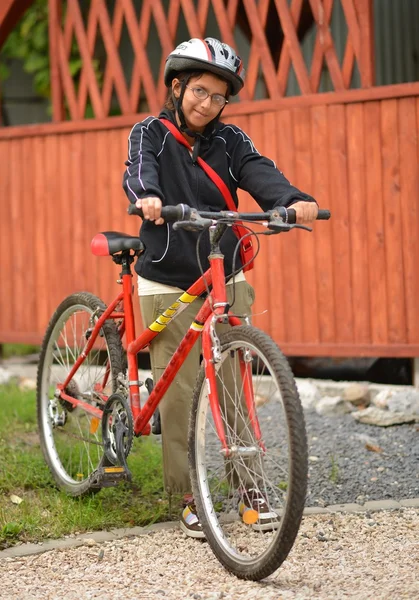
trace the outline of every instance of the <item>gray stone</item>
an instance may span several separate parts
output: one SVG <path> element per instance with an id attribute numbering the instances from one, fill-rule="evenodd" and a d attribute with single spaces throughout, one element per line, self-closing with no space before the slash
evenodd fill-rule
<path id="1" fill-rule="evenodd" d="M 296 382 L 302 405 L 304 409 L 309 410 L 314 410 L 321 398 L 320 392 L 316 386 L 310 382 L 303 379 L 298 379 Z"/>
<path id="2" fill-rule="evenodd" d="M 385 427 L 400 424 L 413 422 L 416 420 L 414 415 L 409 415 L 401 413 L 395 413 L 380 409 L 374 406 L 369 406 L 368 408 L 351 413 L 353 418 L 362 423 L 378 426 Z"/>
<path id="3" fill-rule="evenodd" d="M 12 375 L 9 371 L 1 367 L 0 368 L 0 385 L 4 385 L 10 382 Z"/>
<path id="4" fill-rule="evenodd" d="M 317 404 L 315 408 L 316 412 L 320 415 L 325 416 L 337 416 L 351 412 L 353 410 L 353 406 L 349 402 L 345 401 L 342 397 L 338 396 L 326 396 L 321 399 Z"/>
<path id="5" fill-rule="evenodd" d="M 374 397 L 372 401 L 372 402 L 377 408 L 384 409 L 384 410 L 388 408 L 388 404 L 389 400 L 393 394 L 393 390 L 389 389 L 385 389 L 378 392 Z"/>
<path id="6" fill-rule="evenodd" d="M 419 390 L 415 390 L 411 389 L 413 390 L 407 391 L 394 393 L 388 400 L 388 410 L 394 413 L 399 413 L 410 414 L 419 416 Z"/>
<path id="7" fill-rule="evenodd" d="M 348 503 L 344 504 L 330 505 L 326 508 L 330 512 L 338 512 L 353 513 L 364 512 L 365 508 L 359 504 L 355 503 Z"/>
<path id="8" fill-rule="evenodd" d="M 379 501 L 369 501 L 364 504 L 365 510 L 369 510 L 374 511 L 379 510 L 383 510 L 400 509 L 400 503 L 396 501 L 392 500 L 383 500 Z"/>
<path id="9" fill-rule="evenodd" d="M 345 388 L 343 395 L 344 400 L 348 401 L 355 406 L 368 406 L 370 403 L 370 393 L 368 385 L 364 384 L 354 383 Z"/>
<path id="10" fill-rule="evenodd" d="M 408 499 L 400 500 L 400 506 L 405 507 L 419 508 L 419 498 L 410 498 L 412 499 Z"/>

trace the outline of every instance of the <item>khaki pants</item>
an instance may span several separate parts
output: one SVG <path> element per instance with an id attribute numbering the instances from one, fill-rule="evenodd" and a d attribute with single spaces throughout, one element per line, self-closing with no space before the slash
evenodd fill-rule
<path id="1" fill-rule="evenodd" d="M 188 465 L 188 427 L 193 391 L 200 364 L 201 343 L 199 338 L 159 405 L 162 427 L 163 464 L 165 489 L 169 494 L 176 493 L 187 494 L 192 493 Z M 203 303 L 202 299 L 198 298 L 189 306 L 165 329 L 150 343 L 150 356 L 154 382 L 158 380 Z M 178 299 L 179 293 L 140 297 L 140 304 L 143 323 L 146 328 L 170 305 Z M 235 301 L 232 311 L 238 315 L 251 315 L 251 308 L 254 301 L 254 289 L 246 282 L 242 281 L 235 285 Z M 229 325 L 219 325 L 217 330 L 219 334 L 228 329 Z M 227 286 L 228 301 L 232 300 L 232 286 Z"/>

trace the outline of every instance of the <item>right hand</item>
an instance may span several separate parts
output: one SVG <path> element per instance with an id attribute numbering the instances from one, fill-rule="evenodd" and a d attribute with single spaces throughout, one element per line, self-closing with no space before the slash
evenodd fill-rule
<path id="1" fill-rule="evenodd" d="M 142 209 L 144 215 L 144 219 L 147 220 L 154 221 L 156 225 L 161 225 L 164 223 L 164 219 L 161 218 L 161 214 L 162 202 L 160 198 L 151 196 L 139 199 L 136 202 L 136 207 Z"/>

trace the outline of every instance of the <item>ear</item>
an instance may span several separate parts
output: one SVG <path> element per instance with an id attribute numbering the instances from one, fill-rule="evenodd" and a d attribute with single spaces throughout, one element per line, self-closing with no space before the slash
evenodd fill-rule
<path id="1" fill-rule="evenodd" d="M 178 78 L 174 78 L 172 81 L 171 85 L 172 87 L 172 93 L 174 94 L 175 98 L 179 98 L 180 94 L 180 89 L 181 83 L 179 79 Z"/>

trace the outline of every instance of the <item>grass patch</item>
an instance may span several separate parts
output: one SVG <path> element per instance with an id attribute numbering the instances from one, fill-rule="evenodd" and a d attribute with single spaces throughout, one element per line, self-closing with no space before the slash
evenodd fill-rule
<path id="1" fill-rule="evenodd" d="M 339 467 L 335 458 L 332 454 L 330 458 L 331 464 L 329 478 L 332 483 L 336 485 L 338 483 L 340 476 L 339 471 Z"/>
<path id="2" fill-rule="evenodd" d="M 132 451 L 128 459 L 133 478 L 131 483 L 101 490 L 99 493 L 80 498 L 72 498 L 57 490 L 42 455 L 37 432 L 35 391 L 21 391 L 13 385 L 0 387 L 0 549 L 18 542 L 29 542 L 115 527 L 143 526 L 168 519 L 169 512 L 167 499 L 163 496 L 161 446 L 152 438 L 135 439 Z M 23 500 L 18 504 L 12 502 L 12 495 Z"/>
<path id="3" fill-rule="evenodd" d="M 39 353 L 40 347 L 35 345 L 21 344 L 13 344 L 1 344 L 1 357 L 5 359 L 15 356 L 22 356 Z"/>

